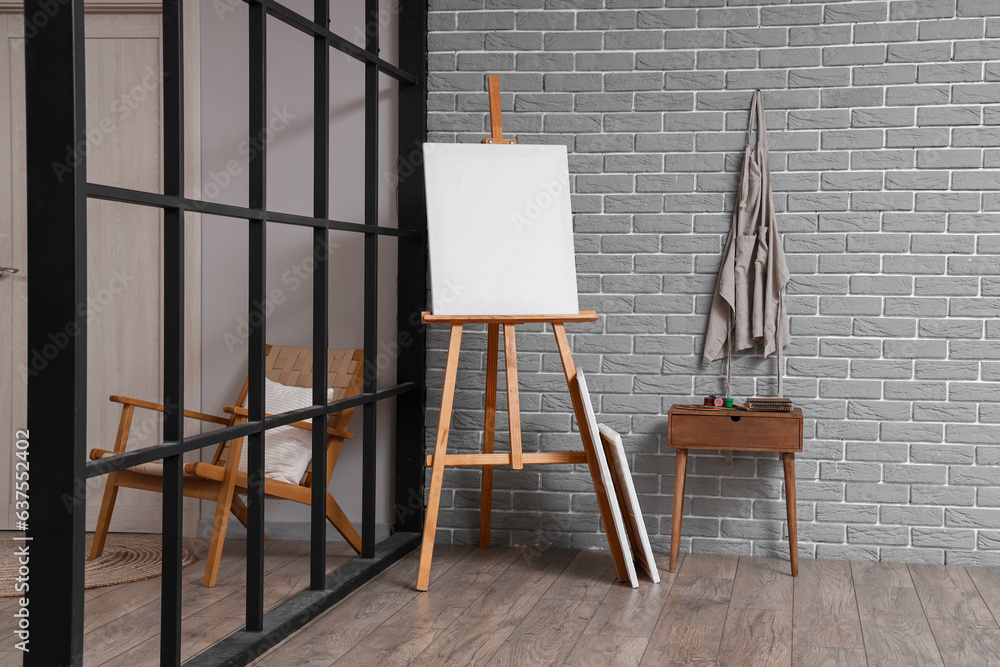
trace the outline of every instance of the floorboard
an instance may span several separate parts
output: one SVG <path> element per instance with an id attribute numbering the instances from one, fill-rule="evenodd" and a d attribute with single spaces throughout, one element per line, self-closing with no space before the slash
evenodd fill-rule
<path id="1" fill-rule="evenodd" d="M 795 643 L 793 647 L 792 662 L 793 667 L 867 667 L 868 663 L 863 649 L 854 649 L 821 647 L 801 646 Z M 800 568 L 803 561 L 800 559 Z"/>
<path id="2" fill-rule="evenodd" d="M 913 588 L 880 586 L 855 586 L 863 632 L 867 658 L 870 665 L 882 667 L 912 667 L 916 665 L 927 667 L 944 665 L 916 592 Z"/>
<path id="3" fill-rule="evenodd" d="M 234 540 L 226 542 L 216 587 L 207 588 L 202 585 L 204 571 L 197 563 L 184 570 L 200 569 L 188 576 L 182 589 L 182 655 L 186 659 L 212 645 L 205 638 L 219 637 L 228 622 L 235 630 L 242 626 L 246 569 L 243 564 L 245 553 L 245 542 Z M 84 665 L 132 666 L 158 663 L 160 614 L 159 590 L 151 601 L 84 634 Z M 278 581 L 274 575 L 293 562 L 302 560 L 301 551 L 306 542 L 268 541 L 265 550 L 265 588 Z M 133 599 L 127 588 L 124 584 L 119 596 L 125 606 Z M 216 611 L 207 613 L 213 620 L 205 620 L 206 609 Z M 344 562 L 345 557 L 339 557 L 333 565 Z"/>
<path id="4" fill-rule="evenodd" d="M 374 580 L 349 596 L 316 619 L 300 632 L 288 638 L 253 664 L 261 667 L 273 664 L 299 667 L 328 666 L 341 659 L 352 649 L 375 632 L 402 607 L 418 595 L 415 589 L 419 554 L 415 552 L 394 565 Z M 435 551 L 435 558 L 430 580 L 433 585 L 469 552 L 469 548 L 437 547 Z M 398 628 L 387 628 L 387 633 L 399 632 Z"/>
<path id="5" fill-rule="evenodd" d="M 359 665 L 377 665 L 381 667 L 403 667 L 407 665 L 424 650 L 441 630 L 433 627 L 422 628 L 416 627 L 397 627 L 385 625 L 379 628 L 355 646 L 334 664 L 339 666 L 352 667 Z"/>
<path id="6" fill-rule="evenodd" d="M 570 600 L 548 597 L 543 597 L 533 608 L 489 662 L 490 667 L 519 667 L 526 664 L 559 665 L 565 661 L 600 605 L 600 600 Z"/>
<path id="7" fill-rule="evenodd" d="M 770 558 L 739 557 L 728 613 L 720 645 L 717 664 L 734 667 L 751 664 L 774 665 L 791 665 L 794 578 L 789 575 L 787 561 Z"/>
<path id="8" fill-rule="evenodd" d="M 420 595 L 416 595 L 387 621 L 385 625 L 415 628 L 446 628 L 464 612 L 524 551 L 514 548 L 495 548 L 488 550 L 474 549 L 435 581 L 435 585 Z"/>
<path id="9" fill-rule="evenodd" d="M 585 549 L 579 551 L 564 572 L 545 593 L 544 597 L 550 599 L 600 601 L 604 599 L 616 577 L 613 561 L 606 552 L 594 549 Z M 632 590 L 629 584 L 622 582 L 621 587 Z"/>
<path id="10" fill-rule="evenodd" d="M 730 605 L 730 609 L 751 609 L 791 611 L 793 602 L 793 588 L 795 579 L 789 575 L 788 561 L 771 558 L 760 558 L 740 557 L 738 564 Z"/>
<path id="11" fill-rule="evenodd" d="M 114 620 L 139 609 L 153 599 L 158 599 L 161 593 L 162 581 L 158 576 L 140 581 L 85 590 L 85 612 L 84 631 L 85 635 Z M 182 585 L 186 587 L 193 583 L 201 583 L 204 577 L 204 555 L 207 551 L 208 540 L 204 540 L 205 547 L 197 551 L 199 560 L 182 570 Z M 231 544 L 224 551 L 223 559 L 220 564 L 220 578 L 225 576 L 228 571 L 235 566 L 237 547 Z"/>
<path id="12" fill-rule="evenodd" d="M 729 611 L 721 643 L 717 664 L 721 667 L 744 667 L 748 665 L 765 665 L 769 667 L 790 666 L 792 649 L 792 611 L 746 608 L 736 608 Z"/>
<path id="13" fill-rule="evenodd" d="M 638 667 L 649 640 L 644 637 L 597 635 L 584 634 L 577 642 L 564 664 L 568 667 Z"/>
<path id="14" fill-rule="evenodd" d="M 182 660 L 187 660 L 217 643 L 229 635 L 244 628 L 245 624 L 245 596 L 242 589 L 237 592 L 185 619 L 185 624 L 190 629 L 185 631 L 186 639 L 182 645 Z M 264 612 L 269 611 L 299 591 L 307 588 L 309 583 L 309 556 L 302 556 L 273 571 L 266 575 Z M 328 571 L 348 561 L 349 557 L 339 557 L 332 568 L 328 557 Z M 128 663 L 122 663 L 121 667 L 129 667 Z"/>
<path id="15" fill-rule="evenodd" d="M 440 634 L 412 664 L 429 666 L 485 664 L 493 657 L 577 553 L 567 549 L 550 549 L 540 554 L 524 554 L 475 601 L 462 616 Z"/>
<path id="16" fill-rule="evenodd" d="M 712 554 L 688 554 L 683 563 L 684 571 L 680 573 L 680 565 L 677 572 L 691 578 L 703 577 L 725 579 L 735 579 L 740 557 Z"/>
<path id="17" fill-rule="evenodd" d="M 995 620 L 1000 622 L 1000 567 L 967 567 L 966 570 L 970 577 L 973 581 L 978 591 L 991 611 Z"/>
<path id="18" fill-rule="evenodd" d="M 915 588 L 922 604 L 925 615 L 929 618 L 957 619 L 994 622 L 993 616 L 965 568 L 956 566 L 918 565 L 911 564 L 909 567 Z"/>
<path id="19" fill-rule="evenodd" d="M 0 665 L 10 666 L 13 667 L 22 665 L 24 654 L 19 650 L 15 649 L 9 651 L 5 650 L 0 652 Z M 12 639 L 12 644 L 18 640 Z"/>
<path id="20" fill-rule="evenodd" d="M 348 652 L 379 629 L 385 621 L 401 606 L 412 598 L 412 593 L 392 593 L 381 591 L 357 591 L 342 602 L 343 607 L 334 607 L 334 613 L 328 613 L 313 622 L 320 630 L 304 634 L 300 633 L 279 646 L 255 663 L 259 665 L 279 664 L 301 666 L 330 665 L 344 657 Z M 399 628 L 387 628 L 388 632 L 398 632 Z"/>
<path id="21" fill-rule="evenodd" d="M 585 631 L 585 635 L 596 635 L 604 637 L 638 637 L 647 639 L 651 637 L 673 585 L 676 574 L 668 571 L 666 567 L 668 561 L 665 554 L 657 561 L 663 564 L 658 569 L 660 577 L 660 584 L 653 584 L 647 579 L 640 578 L 640 586 L 635 589 L 622 585 L 612 586 Z M 683 566 L 683 553 L 681 557 L 679 568 Z M 590 644 L 597 643 L 589 640 Z"/>
<path id="22" fill-rule="evenodd" d="M 679 568 L 663 610 L 647 646 L 640 665 L 689 665 L 693 667 L 716 664 L 737 568 L 738 558 L 725 556 L 694 554 L 688 554 Z"/>
<path id="23" fill-rule="evenodd" d="M 913 588 L 913 584 L 908 567 L 905 563 L 880 562 L 852 562 L 851 566 L 855 586 L 881 586 Z"/>
<path id="24" fill-rule="evenodd" d="M 380 590 L 388 592 L 397 592 L 406 591 L 416 594 L 416 582 L 419 559 L 419 553 L 415 552 L 392 566 L 372 581 L 365 585 L 365 590 Z M 460 560 L 477 549 L 469 546 L 435 545 L 433 565 L 431 570 L 430 581 L 437 581 L 439 577 L 443 576 Z"/>
<path id="25" fill-rule="evenodd" d="M 846 561 L 801 559 L 799 566 L 799 574 L 794 583 L 794 608 L 793 631 L 795 647 L 851 649 L 862 650 L 862 657 L 864 646 L 853 578 L 851 563 Z M 844 654 L 846 660 L 850 654 Z"/>
<path id="26" fill-rule="evenodd" d="M 1000 629 L 995 622 L 930 618 L 929 622 L 946 667 L 961 667 L 970 665 L 1000 667 Z"/>

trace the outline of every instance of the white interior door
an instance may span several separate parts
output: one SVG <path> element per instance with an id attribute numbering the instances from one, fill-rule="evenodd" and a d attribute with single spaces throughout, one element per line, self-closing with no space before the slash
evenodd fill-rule
<path id="1" fill-rule="evenodd" d="M 160 403 L 162 396 L 162 250 L 162 213 L 157 209 L 93 200 L 88 202 L 88 354 L 88 448 L 112 449 L 122 406 L 107 399 L 112 395 L 125 395 Z M 86 44 L 88 137 L 86 146 L 67 147 L 66 164 L 85 151 L 89 182 L 157 192 L 162 192 L 160 53 L 160 18 L 157 13 L 88 15 Z M 23 20 L 14 14 L 0 17 L 0 69 L 0 265 L 20 268 L 19 274 L 0 276 L 0 313 L 11 314 L 0 319 L 0 335 L 5 343 L 0 363 L 0 422 L 11 425 L 0 433 L 0 470 L 11 470 L 15 431 L 26 423 L 26 380 L 34 368 L 53 350 L 27 350 L 27 284 L 31 271 L 45 271 L 45 266 L 26 267 L 25 110 Z M 155 532 L 160 530 L 160 494 L 123 488 L 118 495 L 111 531 Z M 161 414 L 137 410 L 132 426 L 129 449 L 155 444 L 162 439 Z M 200 342 L 191 333 L 200 333 L 196 320 L 201 307 L 190 297 L 188 386 L 197 388 Z M 13 528 L 13 501 L 10 475 L 0 475 L 0 528 Z M 104 487 L 104 476 L 87 481 L 87 530 L 95 526 Z M 186 503 L 184 528 L 196 531 L 197 502 Z M 196 279 L 200 277 L 196 247 L 189 258 Z M 187 407 L 197 407 L 197 389 L 186 396 Z M 53 332 L 55 347 L 66 334 Z M 196 295 L 200 285 L 189 284 L 189 294 Z M 196 232 L 186 238 L 197 242 Z"/>

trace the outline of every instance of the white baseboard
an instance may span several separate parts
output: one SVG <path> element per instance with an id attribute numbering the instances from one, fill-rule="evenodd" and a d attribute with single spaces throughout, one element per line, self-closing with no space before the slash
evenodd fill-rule
<path id="1" fill-rule="evenodd" d="M 291 521 L 269 522 L 265 520 L 265 532 L 269 539 L 288 540 L 310 540 L 310 523 L 306 521 Z M 235 519 L 231 518 L 227 530 L 226 539 L 246 540 L 246 529 Z M 210 538 L 212 533 L 212 519 L 200 519 L 198 526 L 198 537 Z M 375 541 L 379 542 L 389 537 L 390 533 L 389 523 L 375 523 Z M 327 524 L 327 540 L 331 542 L 341 542 L 345 541 L 336 529 Z M 361 523 L 353 523 L 356 529 L 361 532 Z"/>

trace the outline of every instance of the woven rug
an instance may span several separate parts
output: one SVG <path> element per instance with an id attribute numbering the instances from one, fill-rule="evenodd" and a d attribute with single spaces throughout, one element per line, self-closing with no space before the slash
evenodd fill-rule
<path id="1" fill-rule="evenodd" d="M 152 537 L 123 534 L 108 534 L 103 555 L 99 558 L 85 563 L 85 588 L 94 588 L 132 582 L 159 576 L 161 572 L 161 545 L 159 537 Z M 17 549 L 26 542 L 5 539 L 0 541 L 0 597 L 19 597 L 14 587 L 19 574 Z M 187 549 L 182 549 L 182 567 L 187 567 L 199 559 Z M 85 552 L 89 556 L 93 535 L 88 533 Z"/>

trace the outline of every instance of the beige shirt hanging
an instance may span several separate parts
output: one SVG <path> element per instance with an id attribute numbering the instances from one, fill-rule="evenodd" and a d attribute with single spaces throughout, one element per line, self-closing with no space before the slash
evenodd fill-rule
<path id="1" fill-rule="evenodd" d="M 766 127 L 761 91 L 754 91 L 748 124 L 747 139 L 737 202 L 735 206 L 732 226 L 724 251 L 707 330 L 703 358 L 704 365 L 742 350 L 762 347 L 764 356 L 778 351 L 778 396 L 782 394 L 781 350 L 790 340 L 787 317 L 782 298 L 782 290 L 790 277 L 777 228 L 772 196 Z M 751 147 L 751 139 L 755 118 L 758 126 L 756 146 Z"/>

